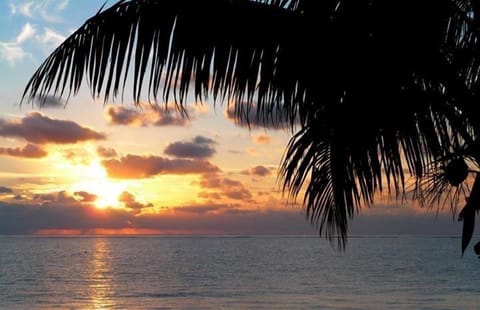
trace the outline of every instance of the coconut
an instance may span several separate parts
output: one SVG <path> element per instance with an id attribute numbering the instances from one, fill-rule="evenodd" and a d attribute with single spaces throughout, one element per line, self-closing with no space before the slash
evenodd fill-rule
<path id="1" fill-rule="evenodd" d="M 459 158 L 451 160 L 447 165 L 446 168 L 446 178 L 451 185 L 454 186 L 458 186 L 467 178 L 468 174 L 468 167 L 464 160 L 460 158 Z"/>

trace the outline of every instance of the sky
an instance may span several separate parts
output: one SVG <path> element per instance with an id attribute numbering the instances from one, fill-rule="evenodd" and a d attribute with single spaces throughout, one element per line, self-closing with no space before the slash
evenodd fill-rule
<path id="1" fill-rule="evenodd" d="M 301 201 L 288 203 L 281 192 L 281 185 L 278 179 L 278 167 L 292 132 L 285 129 L 262 128 L 253 124 L 249 129 L 235 121 L 226 104 L 194 101 L 188 103 L 189 118 L 185 119 L 173 112 L 168 114 L 147 104 L 136 107 L 130 101 L 106 103 L 91 97 L 86 87 L 67 103 L 50 97 L 46 106 L 41 108 L 35 105 L 19 105 L 23 90 L 30 77 L 50 52 L 103 5 L 104 0 L 0 0 L 0 234 L 303 234 L 316 235 L 318 230 L 305 218 Z M 439 212 L 410 203 L 394 201 L 380 198 L 375 206 L 363 209 L 351 223 L 350 234 L 461 234 L 461 224 L 454 221 L 448 210 Z"/>

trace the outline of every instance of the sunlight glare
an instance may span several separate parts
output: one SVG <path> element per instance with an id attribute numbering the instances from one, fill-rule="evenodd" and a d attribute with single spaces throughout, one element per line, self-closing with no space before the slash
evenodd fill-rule
<path id="1" fill-rule="evenodd" d="M 127 189 L 127 185 L 125 182 L 117 181 L 113 181 L 109 179 L 105 170 L 99 162 L 94 162 L 89 165 L 83 167 L 82 172 L 81 181 L 75 183 L 72 188 L 72 192 L 83 191 L 93 194 L 97 196 L 95 203 L 95 206 L 99 208 L 108 208 L 106 207 L 118 208 L 122 206 L 118 199 L 121 193 Z"/>

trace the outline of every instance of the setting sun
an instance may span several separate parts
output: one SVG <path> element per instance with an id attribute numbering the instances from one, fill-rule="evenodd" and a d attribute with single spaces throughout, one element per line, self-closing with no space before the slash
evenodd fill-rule
<path id="1" fill-rule="evenodd" d="M 97 182 L 92 182 L 89 191 L 97 195 L 97 199 L 94 204 L 99 208 L 114 207 L 119 207 L 120 203 L 118 199 L 120 195 L 125 189 L 126 186 L 123 184 L 115 183 L 107 181 L 101 181 Z"/>
<path id="2" fill-rule="evenodd" d="M 96 195 L 95 206 L 99 208 L 104 208 L 108 207 L 117 208 L 122 206 L 118 199 L 122 192 L 126 191 L 127 185 L 125 182 L 113 181 L 109 179 L 104 169 L 97 160 L 86 166 L 81 167 L 81 179 L 72 186 L 72 192 L 84 191 Z"/>

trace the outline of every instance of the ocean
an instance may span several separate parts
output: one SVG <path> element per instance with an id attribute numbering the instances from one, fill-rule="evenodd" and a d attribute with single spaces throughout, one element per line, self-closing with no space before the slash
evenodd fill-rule
<path id="1" fill-rule="evenodd" d="M 461 258 L 459 238 L 441 237 L 389 236 L 383 237 L 350 237 L 345 253 L 339 252 L 325 240 L 316 236 L 210 236 L 78 237 L 10 236 L 0 236 L 0 308 L 5 309 L 314 309 L 480 309 L 480 259 L 475 256 L 471 247 Z"/>

